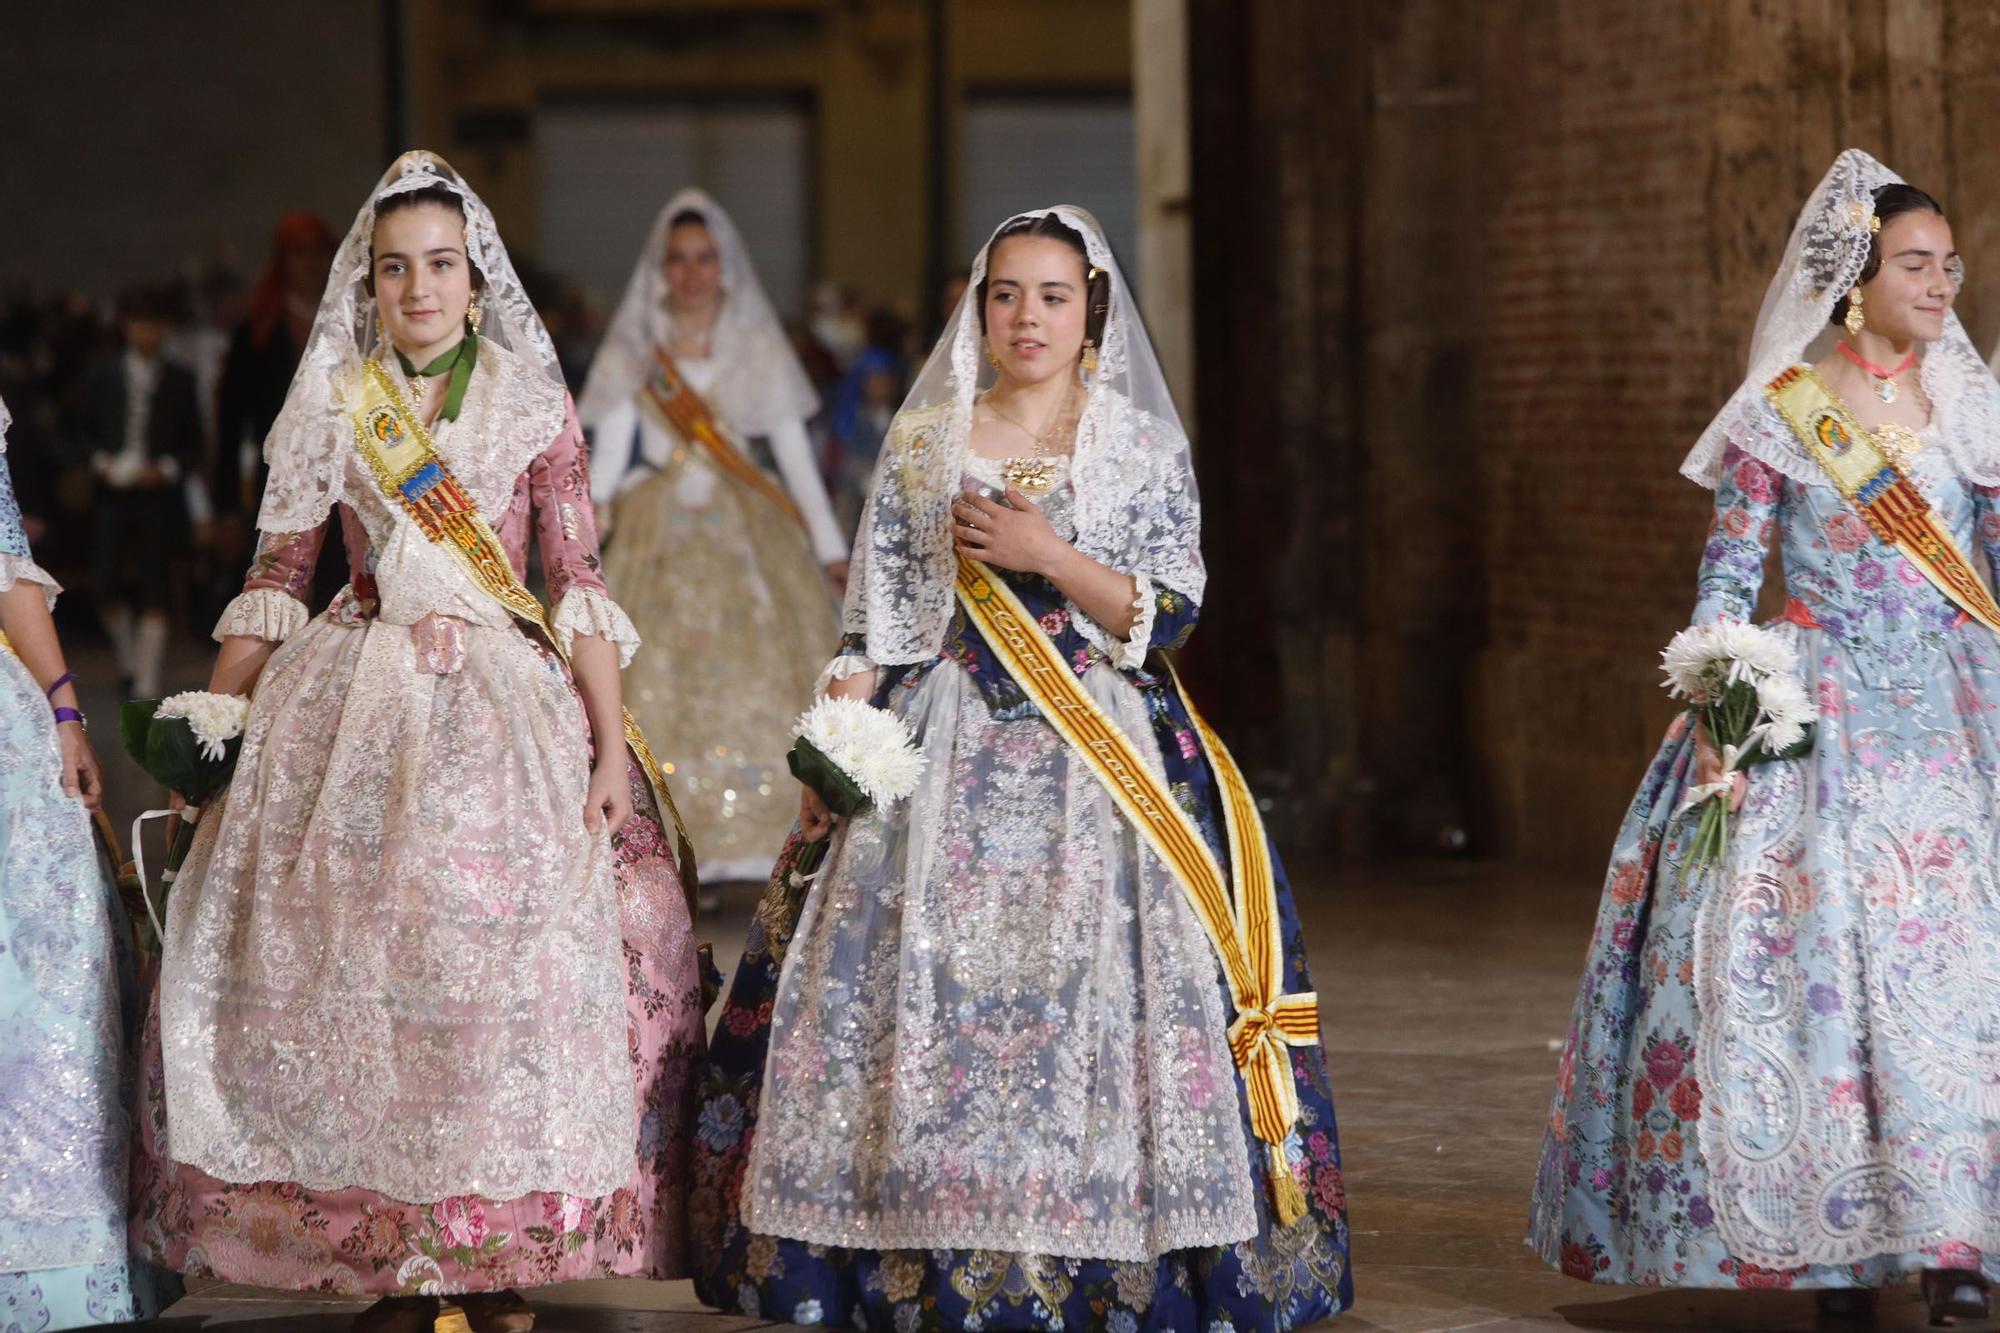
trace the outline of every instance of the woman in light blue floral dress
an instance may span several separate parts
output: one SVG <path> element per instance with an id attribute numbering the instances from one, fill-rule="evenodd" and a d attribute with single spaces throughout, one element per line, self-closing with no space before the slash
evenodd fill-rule
<path id="1" fill-rule="evenodd" d="M 1794 645 L 1819 717 L 1810 756 L 1758 767 L 1738 783 L 1729 850 L 1716 867 L 1693 870 L 1684 859 L 1697 816 L 1682 809 L 1690 786 L 1719 774 L 1707 736 L 1675 722 L 1619 833 L 1561 1065 L 1533 1202 L 1529 1243 L 1571 1276 L 1607 1283 L 1819 1289 L 1828 1308 L 1866 1306 L 1871 1288 L 1918 1274 L 1936 1316 L 1983 1314 L 1987 1278 L 2000 1273 L 2000 807 L 2000 640 L 1863 519 L 1766 395 L 1766 385 L 1801 361 L 1898 462 L 1982 583 L 2000 566 L 2000 391 L 1950 310 L 1961 276 L 1941 208 L 1862 153 L 1845 153 L 1808 203 L 1763 309 L 1747 378 L 1682 468 L 1715 492 L 1715 519 L 1701 565 L 1696 623 L 1752 618 L 1769 548 L 1781 550 L 1789 605 L 1774 627 Z"/>
<path id="2" fill-rule="evenodd" d="M 32 559 L 4 458 L 5 406 L 0 404 L 0 624 L 8 645 L 0 651 L 0 1328 L 31 1333 L 149 1317 L 158 1310 L 158 1290 L 147 1271 L 128 1259 L 126 1166 L 129 1089 L 120 975 L 127 970 L 125 920 L 92 835 L 91 816 L 101 793 L 101 780 L 50 617 L 59 587 Z"/>

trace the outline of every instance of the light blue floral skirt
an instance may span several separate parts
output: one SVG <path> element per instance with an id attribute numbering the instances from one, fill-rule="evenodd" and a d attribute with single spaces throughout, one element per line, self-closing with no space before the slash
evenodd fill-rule
<path id="1" fill-rule="evenodd" d="M 0 1164 L 0 1329 L 27 1333 L 151 1317 L 174 1292 L 128 1259 L 127 1240 L 128 1004 L 135 992 L 125 920 L 82 804 L 62 791 L 60 754 L 49 706 L 15 655 L 0 649 Z"/>
<path id="2" fill-rule="evenodd" d="M 1645 778 L 1617 839 L 1561 1062 L 1533 1199 L 1528 1241 L 1545 1260 L 1577 1278 L 1608 1283 L 1756 1287 L 1878 1286 L 1930 1266 L 1977 1269 L 2000 1275 L 2000 778 L 2000 648 L 1986 629 L 1962 625 L 1891 671 L 1819 629 L 1786 624 L 1819 709 L 1815 750 L 1804 760 L 1755 768 L 1723 863 L 1695 871 L 1683 859 L 1696 817 L 1679 809 L 1691 780 L 1694 744 L 1685 720 L 1676 722 Z"/>

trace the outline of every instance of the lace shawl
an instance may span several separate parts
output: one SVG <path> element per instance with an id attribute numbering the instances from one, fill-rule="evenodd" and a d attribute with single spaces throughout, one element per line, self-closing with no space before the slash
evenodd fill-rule
<path id="1" fill-rule="evenodd" d="M 982 384 L 982 323 L 976 295 L 992 242 L 974 260 L 971 285 L 891 426 L 859 527 L 843 617 L 843 632 L 865 636 L 868 658 L 885 666 L 925 660 L 939 652 L 949 623 L 956 573 L 950 530 L 950 506 L 965 470 L 973 404 Z M 1026 215 L 1055 214 L 1085 237 L 1090 262 L 1110 275 L 1110 296 L 1099 361 L 1078 425 L 1072 472 L 1076 497 L 1077 549 L 1111 568 L 1172 587 L 1198 603 L 1205 589 L 1205 570 L 1199 547 L 1200 514 L 1189 446 L 1131 294 L 1099 225 L 1087 212 L 1064 205 Z M 1077 623 L 1106 653 L 1117 653 L 1121 642 L 1083 615 Z"/>
<path id="2" fill-rule="evenodd" d="M 1712 490 L 1718 484 L 1726 448 L 1731 444 L 1803 485 L 1828 484 L 1825 474 L 1769 405 L 1763 393 L 1770 380 L 1794 363 L 1816 361 L 1831 351 L 1836 334 L 1828 321 L 1837 302 L 1858 283 L 1868 257 L 1875 191 L 1901 179 L 1869 154 L 1851 148 L 1841 154 L 1800 211 L 1781 264 L 1767 290 L 1752 340 L 1747 375 L 1680 465 L 1682 475 Z M 1920 346 L 1920 384 L 1933 406 L 1931 439 L 1947 453 L 1961 476 L 1978 485 L 2000 485 L 2000 384 L 1973 348 L 1956 313 L 1948 313 L 1940 339 Z"/>
<path id="3" fill-rule="evenodd" d="M 671 219 L 687 210 L 701 214 L 720 257 L 724 298 L 710 337 L 711 359 L 719 366 L 717 378 L 702 396 L 734 433 L 762 437 L 784 422 L 806 421 L 816 413 L 820 402 L 758 279 L 747 248 L 729 215 L 704 191 L 688 189 L 675 194 L 658 214 L 596 357 L 578 403 L 579 420 L 591 429 L 638 393 L 649 373 L 655 346 L 667 339 L 672 321 L 667 309 L 669 290 L 664 268 Z"/>
<path id="4" fill-rule="evenodd" d="M 343 472 L 354 448 L 346 396 L 362 360 L 377 344 L 377 305 L 367 289 L 371 242 L 377 208 L 388 197 L 431 187 L 444 187 L 459 197 L 465 213 L 467 254 L 485 281 L 477 296 L 481 310 L 481 367 L 489 347 L 508 349 L 553 387 L 559 415 L 538 435 L 543 448 L 561 428 L 560 408 L 563 379 L 552 342 L 519 279 L 489 209 L 449 165 L 434 154 L 419 149 L 402 155 L 371 192 L 337 251 L 326 290 L 284 405 L 264 446 L 270 473 L 257 524 L 264 533 L 294 533 L 319 526 L 341 494 Z"/>

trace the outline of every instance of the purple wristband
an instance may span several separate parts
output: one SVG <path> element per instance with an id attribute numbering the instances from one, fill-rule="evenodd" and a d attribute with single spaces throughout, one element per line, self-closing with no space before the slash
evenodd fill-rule
<path id="1" fill-rule="evenodd" d="M 58 725 L 68 722 L 75 722 L 88 728 L 84 715 L 80 710 L 68 707 L 56 707 L 54 711 L 55 720 Z"/>
<path id="2" fill-rule="evenodd" d="M 45 690 L 45 698 L 52 698 L 53 694 L 65 685 L 74 682 L 77 678 L 75 672 L 66 672 Z"/>

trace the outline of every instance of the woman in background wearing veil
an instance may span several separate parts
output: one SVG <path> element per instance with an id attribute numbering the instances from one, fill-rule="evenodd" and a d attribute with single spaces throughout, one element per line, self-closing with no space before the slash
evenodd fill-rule
<path id="1" fill-rule="evenodd" d="M 672 198 L 657 218 L 582 392 L 578 415 L 593 437 L 593 495 L 609 522 L 606 570 L 649 647 L 628 672 L 629 702 L 673 775 L 705 882 L 765 879 L 796 807 L 784 759 L 792 725 L 835 629 L 829 584 L 845 580 L 847 551 L 805 430 L 819 403 L 727 214 L 705 193 L 687 189 Z M 758 439 L 766 442 L 783 480 L 772 479 L 749 452 Z"/>
<path id="2" fill-rule="evenodd" d="M 0 402 L 0 1330 L 58 1330 L 152 1318 L 171 1294 L 150 1266 L 131 1260 L 127 1228 L 130 1091 L 127 1008 L 136 1010 L 127 921 L 91 828 L 103 780 L 51 615 L 61 588 L 32 558 L 5 457 L 9 411 Z"/>
<path id="3" fill-rule="evenodd" d="M 379 182 L 342 243 L 302 363 L 269 441 L 259 550 L 243 592 L 224 614 L 211 690 L 255 693 L 232 785 L 199 820 L 196 842 L 169 900 L 156 1026 L 148 1035 L 135 1232 L 140 1248 L 188 1274 L 279 1288 L 412 1297 L 377 1304 L 364 1323 L 429 1327 L 440 1293 L 462 1293 L 475 1329 L 522 1329 L 533 1316 L 510 1288 L 607 1275 L 678 1276 L 690 1092 L 704 1042 L 691 928 L 642 742 L 627 747 L 618 669 L 638 640 L 599 576 L 585 452 L 546 331 L 527 299 L 486 206 L 441 159 L 409 152 Z M 346 538 L 353 580 L 316 619 L 297 598 L 334 523 Z M 548 615 L 519 582 L 533 536 L 556 604 Z"/>
<path id="4" fill-rule="evenodd" d="M 1753 337 L 1749 375 L 1690 453 L 1682 473 L 1715 491 L 1715 517 L 1699 571 L 1696 624 L 1750 618 L 1771 545 L 1782 550 L 1789 604 L 1772 628 L 1793 643 L 1818 720 L 1810 754 L 1731 778 L 1739 804 L 1724 857 L 1710 869 L 1686 864 L 1697 816 L 1687 794 L 1722 777 L 1708 731 L 1677 720 L 1643 782 L 1616 844 L 1563 1056 L 1533 1203 L 1529 1242 L 1571 1276 L 1617 1284 L 1817 1288 L 1830 1312 L 1866 1307 L 1875 1287 L 1917 1275 L 1935 1317 L 1983 1316 L 2000 1252 L 2000 990 L 1989 955 L 2000 928 L 1993 878 L 2000 755 L 2000 614 L 1988 587 L 2000 559 L 2000 389 L 1950 310 L 1963 277 L 1941 206 L 1860 151 L 1843 153 L 1802 210 Z M 1901 512 L 1888 516 L 1863 488 L 1849 496 L 1829 462 L 1857 454 L 1870 478 L 1900 478 Z"/>
<path id="5" fill-rule="evenodd" d="M 1239 775 L 1158 654 L 1192 631 L 1205 581 L 1189 448 L 1134 306 L 1095 220 L 1067 206 L 1010 219 L 978 257 L 973 286 L 891 428 L 864 513 L 831 691 L 893 711 L 913 728 L 926 762 L 914 796 L 843 822 L 811 887 L 789 873 L 803 839 L 781 856 L 718 1029 L 701 1105 L 689 1223 L 699 1292 L 710 1305 L 800 1323 L 903 1330 L 941 1328 L 1290 1329 L 1340 1311 L 1351 1298 L 1341 1165 L 1316 1013 L 1291 894 Z M 803 838 L 831 829 L 826 807 L 808 790 L 800 813 Z"/>

